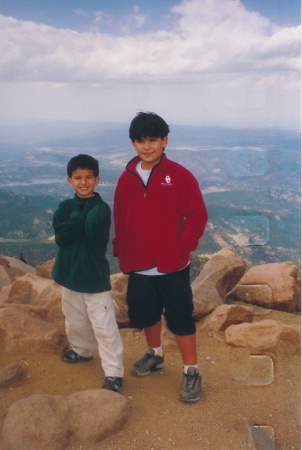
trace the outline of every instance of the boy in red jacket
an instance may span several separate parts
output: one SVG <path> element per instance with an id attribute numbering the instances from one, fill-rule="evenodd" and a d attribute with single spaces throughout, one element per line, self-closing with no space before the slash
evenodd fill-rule
<path id="1" fill-rule="evenodd" d="M 179 164 L 169 160 L 164 153 L 168 140 L 169 126 L 161 117 L 153 113 L 140 113 L 131 121 L 129 133 L 132 144 L 138 155 L 129 162 L 117 185 L 114 202 L 115 236 L 113 240 L 113 254 L 118 257 L 122 272 L 129 274 L 127 298 L 130 327 L 144 329 L 148 347 L 144 356 L 132 365 L 132 373 L 138 376 L 148 376 L 151 371 L 162 369 L 164 365 L 164 355 L 161 343 L 161 317 L 164 313 L 168 328 L 174 333 L 183 358 L 184 366 L 184 376 L 179 398 L 184 401 L 197 401 L 201 393 L 201 377 L 198 370 L 196 352 L 196 327 L 192 315 L 194 309 L 189 275 L 190 253 L 196 249 L 207 223 L 207 213 L 198 182 L 189 171 Z"/>

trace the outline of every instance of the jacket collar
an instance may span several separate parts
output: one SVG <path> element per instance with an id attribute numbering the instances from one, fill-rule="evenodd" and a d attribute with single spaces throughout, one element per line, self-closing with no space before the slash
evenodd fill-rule
<path id="1" fill-rule="evenodd" d="M 83 204 L 85 202 L 89 201 L 93 201 L 97 198 L 101 198 L 99 194 L 96 192 L 94 192 L 92 197 L 85 198 L 81 198 L 77 196 L 77 194 L 74 195 L 74 201 L 79 204 Z"/>

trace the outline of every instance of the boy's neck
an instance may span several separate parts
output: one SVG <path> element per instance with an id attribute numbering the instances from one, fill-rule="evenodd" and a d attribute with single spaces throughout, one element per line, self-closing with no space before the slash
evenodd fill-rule
<path id="1" fill-rule="evenodd" d="M 93 198 L 96 194 L 94 191 L 93 194 L 91 196 L 87 197 L 80 197 L 76 192 L 75 194 L 76 198 L 83 200 L 87 200 Z"/>
<path id="2" fill-rule="evenodd" d="M 145 162 L 141 161 L 139 163 L 142 170 L 144 170 L 146 172 L 151 172 L 152 168 L 151 169 L 149 168 L 144 168 L 144 163 Z"/>

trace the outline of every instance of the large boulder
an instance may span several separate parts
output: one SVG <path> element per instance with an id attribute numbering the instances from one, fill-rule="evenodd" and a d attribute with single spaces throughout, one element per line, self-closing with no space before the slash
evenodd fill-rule
<path id="1" fill-rule="evenodd" d="M 6 267 L 0 264 L 0 290 L 4 287 L 10 285 L 11 285 L 12 282 L 7 269 Z"/>
<path id="2" fill-rule="evenodd" d="M 4 257 L 0 254 L 0 290 L 1 292 L 2 288 L 11 284 L 16 274 L 14 269 L 11 267 L 10 262 L 8 257 Z"/>
<path id="3" fill-rule="evenodd" d="M 114 434 L 121 430 L 130 414 L 130 405 L 124 396 L 110 391 L 99 389 L 101 390 L 91 390 L 83 391 L 70 395 L 67 399 L 69 410 L 69 414 L 68 419 L 71 426 L 72 435 L 75 437 L 77 442 L 89 443 L 91 444 L 99 442 L 112 434 Z"/>
<path id="4" fill-rule="evenodd" d="M 1 255 L 0 256 L 0 265 L 2 265 L 4 267 L 9 267 L 9 262 L 8 258 L 6 258 Z"/>
<path id="5" fill-rule="evenodd" d="M 119 394 L 104 390 L 89 390 L 79 392 L 66 397 L 59 395 L 34 395 L 20 400 L 12 404 L 5 419 L 2 430 L 2 444 L 1 448 L 13 450 L 45 450 L 63 450 L 75 443 L 87 446 L 95 445 L 107 437 L 121 430 L 130 414 L 130 405 L 127 399 Z"/>
<path id="6" fill-rule="evenodd" d="M 33 305 L 38 306 L 44 310 L 46 316 L 49 320 L 60 319 L 62 318 L 61 299 L 61 287 L 52 280 L 42 278 L 32 274 L 27 274 L 21 277 L 17 277 L 12 284 L 8 294 L 6 289 L 0 293 L 0 304 L 16 304 Z M 1 299 L 3 295 L 4 300 Z"/>
<path id="7" fill-rule="evenodd" d="M 24 450 L 54 450 L 52 449 L 62 450 L 67 447 L 70 427 L 66 419 L 68 411 L 68 405 L 64 396 L 58 395 L 41 395 L 38 394 L 22 399 L 12 404 L 9 409 L 2 428 L 2 449 L 18 450 L 22 448 Z"/>
<path id="8" fill-rule="evenodd" d="M 35 274 L 35 269 L 31 266 L 23 262 L 16 258 L 5 256 L 7 257 L 0 256 L 0 292 L 3 287 L 13 284 L 12 283 L 16 277 L 24 275 L 28 273 Z"/>
<path id="9" fill-rule="evenodd" d="M 244 274 L 246 267 L 246 263 L 242 258 L 229 250 L 225 249 L 212 256 L 210 260 L 205 265 L 199 276 L 193 281 L 192 285 L 194 307 L 194 311 L 193 315 L 195 320 L 199 320 L 202 317 L 210 313 L 217 307 L 225 303 L 227 293 L 237 284 Z"/>
<path id="10" fill-rule="evenodd" d="M 244 323 L 237 325 L 232 325 L 226 329 L 225 334 L 226 343 L 238 347 L 245 347 L 254 352 L 260 353 L 271 352 L 277 354 L 283 354 L 294 355 L 299 347 L 301 338 L 300 331 L 279 321 L 268 319 L 253 323 Z"/>
<path id="11" fill-rule="evenodd" d="M 0 286 L 0 306 L 5 305 L 6 302 L 9 296 L 9 295 L 11 288 L 11 284 L 9 284 L 1 288 Z"/>
<path id="12" fill-rule="evenodd" d="M 65 336 L 53 322 L 44 319 L 44 311 L 37 307 L 26 305 L 13 305 L 15 306 L 0 307 L 0 347 L 5 351 L 9 353 L 21 350 L 27 352 L 29 348 L 32 351 L 53 352 L 57 351 L 67 344 Z"/>
<path id="13" fill-rule="evenodd" d="M 208 316 L 205 319 L 204 323 L 202 327 L 203 328 L 209 331 L 223 331 L 227 329 L 230 325 L 234 325 L 246 322 L 251 323 L 253 320 L 253 309 L 252 307 L 237 305 L 226 305 L 226 304 L 218 307 Z"/>
<path id="14" fill-rule="evenodd" d="M 273 263 L 254 266 L 241 278 L 237 286 L 229 293 L 228 298 L 254 304 L 264 307 L 294 313 L 298 309 L 299 297 L 299 285 L 297 280 L 298 268 L 290 261 L 280 263 Z"/>
<path id="15" fill-rule="evenodd" d="M 9 267 L 15 271 L 16 276 L 21 276 L 27 273 L 35 274 L 36 273 L 35 268 L 30 265 L 25 263 L 17 258 L 13 257 L 6 256 L 5 258 L 9 263 Z"/>
<path id="16" fill-rule="evenodd" d="M 45 262 L 41 265 L 38 265 L 35 267 L 36 273 L 39 277 L 50 279 L 52 279 L 52 270 L 55 262 L 55 258 L 53 259 Z"/>
<path id="17" fill-rule="evenodd" d="M 129 327 L 130 323 L 128 313 L 128 309 L 126 301 L 126 297 L 128 284 L 128 276 L 122 273 L 118 273 L 110 276 L 110 280 L 112 288 L 111 294 L 116 304 L 116 317 L 119 328 L 125 328 Z"/>

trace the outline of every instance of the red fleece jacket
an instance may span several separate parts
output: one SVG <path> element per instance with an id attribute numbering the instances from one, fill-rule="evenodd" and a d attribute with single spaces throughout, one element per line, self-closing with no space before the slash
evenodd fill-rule
<path id="1" fill-rule="evenodd" d="M 141 160 L 137 156 L 129 162 L 125 170 L 119 179 L 115 193 L 114 210 L 115 236 L 113 240 L 113 255 L 118 256 L 121 270 L 125 273 L 144 270 L 155 267 L 161 272 L 167 273 L 177 271 L 185 267 L 189 261 L 190 253 L 195 250 L 206 226 L 208 216 L 201 192 L 197 181 L 191 173 L 181 165 L 169 160 L 164 153 L 161 162 L 153 167 L 146 187 L 136 170 L 136 165 Z"/>

